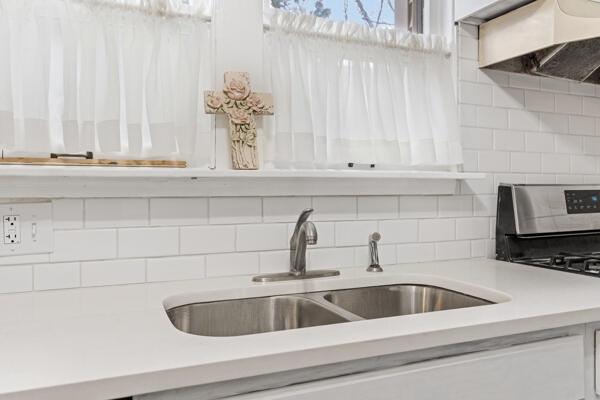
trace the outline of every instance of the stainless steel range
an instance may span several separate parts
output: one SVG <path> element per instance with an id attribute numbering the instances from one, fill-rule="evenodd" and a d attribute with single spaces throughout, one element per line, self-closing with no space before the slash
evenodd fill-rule
<path id="1" fill-rule="evenodd" d="M 496 232 L 496 259 L 568 272 L 600 277 L 600 185 L 512 185 L 500 184 L 498 194 Z"/>

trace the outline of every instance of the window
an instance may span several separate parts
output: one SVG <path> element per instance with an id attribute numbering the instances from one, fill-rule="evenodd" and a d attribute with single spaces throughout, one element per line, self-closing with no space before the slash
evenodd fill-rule
<path id="1" fill-rule="evenodd" d="M 423 32 L 423 0 L 271 0 L 271 6 L 278 9 L 313 15 L 318 17 L 327 18 L 338 21 L 357 22 L 371 27 L 384 28 L 396 28 L 413 32 Z"/>

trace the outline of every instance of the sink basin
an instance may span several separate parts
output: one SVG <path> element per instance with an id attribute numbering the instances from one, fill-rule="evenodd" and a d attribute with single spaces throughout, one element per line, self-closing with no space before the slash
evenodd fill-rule
<path id="1" fill-rule="evenodd" d="M 371 319 L 454 309 L 494 304 L 489 301 L 439 287 L 420 285 L 393 285 L 387 286 L 348 289 L 330 292 L 324 296 L 327 301 L 365 319 Z"/>
<path id="2" fill-rule="evenodd" d="M 191 304 L 174 308 L 167 311 L 168 316 L 175 327 L 184 332 L 204 336 L 235 336 L 324 325 L 346 322 L 350 321 L 309 298 L 297 296 L 277 296 L 273 297 L 255 298 Z"/>
<path id="3" fill-rule="evenodd" d="M 167 315 L 176 328 L 187 333 L 205 336 L 237 336 L 333 324 L 347 322 L 469 307 L 493 304 L 489 301 L 447 289 L 432 286 L 409 284 L 397 284 L 397 285 L 347 289 L 332 291 L 296 294 L 267 297 L 217 301 L 184 305 L 167 310 Z"/>

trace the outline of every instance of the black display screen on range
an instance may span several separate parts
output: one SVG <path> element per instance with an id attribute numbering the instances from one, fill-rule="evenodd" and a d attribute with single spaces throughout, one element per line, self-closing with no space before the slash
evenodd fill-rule
<path id="1" fill-rule="evenodd" d="M 568 214 L 595 213 L 600 212 L 600 191 L 596 190 L 565 190 L 566 209 Z"/>

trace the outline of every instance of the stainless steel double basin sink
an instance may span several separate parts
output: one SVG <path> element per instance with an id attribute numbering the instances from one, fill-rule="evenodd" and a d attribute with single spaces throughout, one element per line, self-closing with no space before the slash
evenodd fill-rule
<path id="1" fill-rule="evenodd" d="M 330 291 L 199 303 L 185 305 L 166 310 L 169 318 L 175 327 L 184 332 L 196 335 L 226 337 L 261 333 L 380 318 L 488 305 L 493 303 L 489 301 L 462 293 L 434 286 L 406 284 L 359 288 Z"/>

